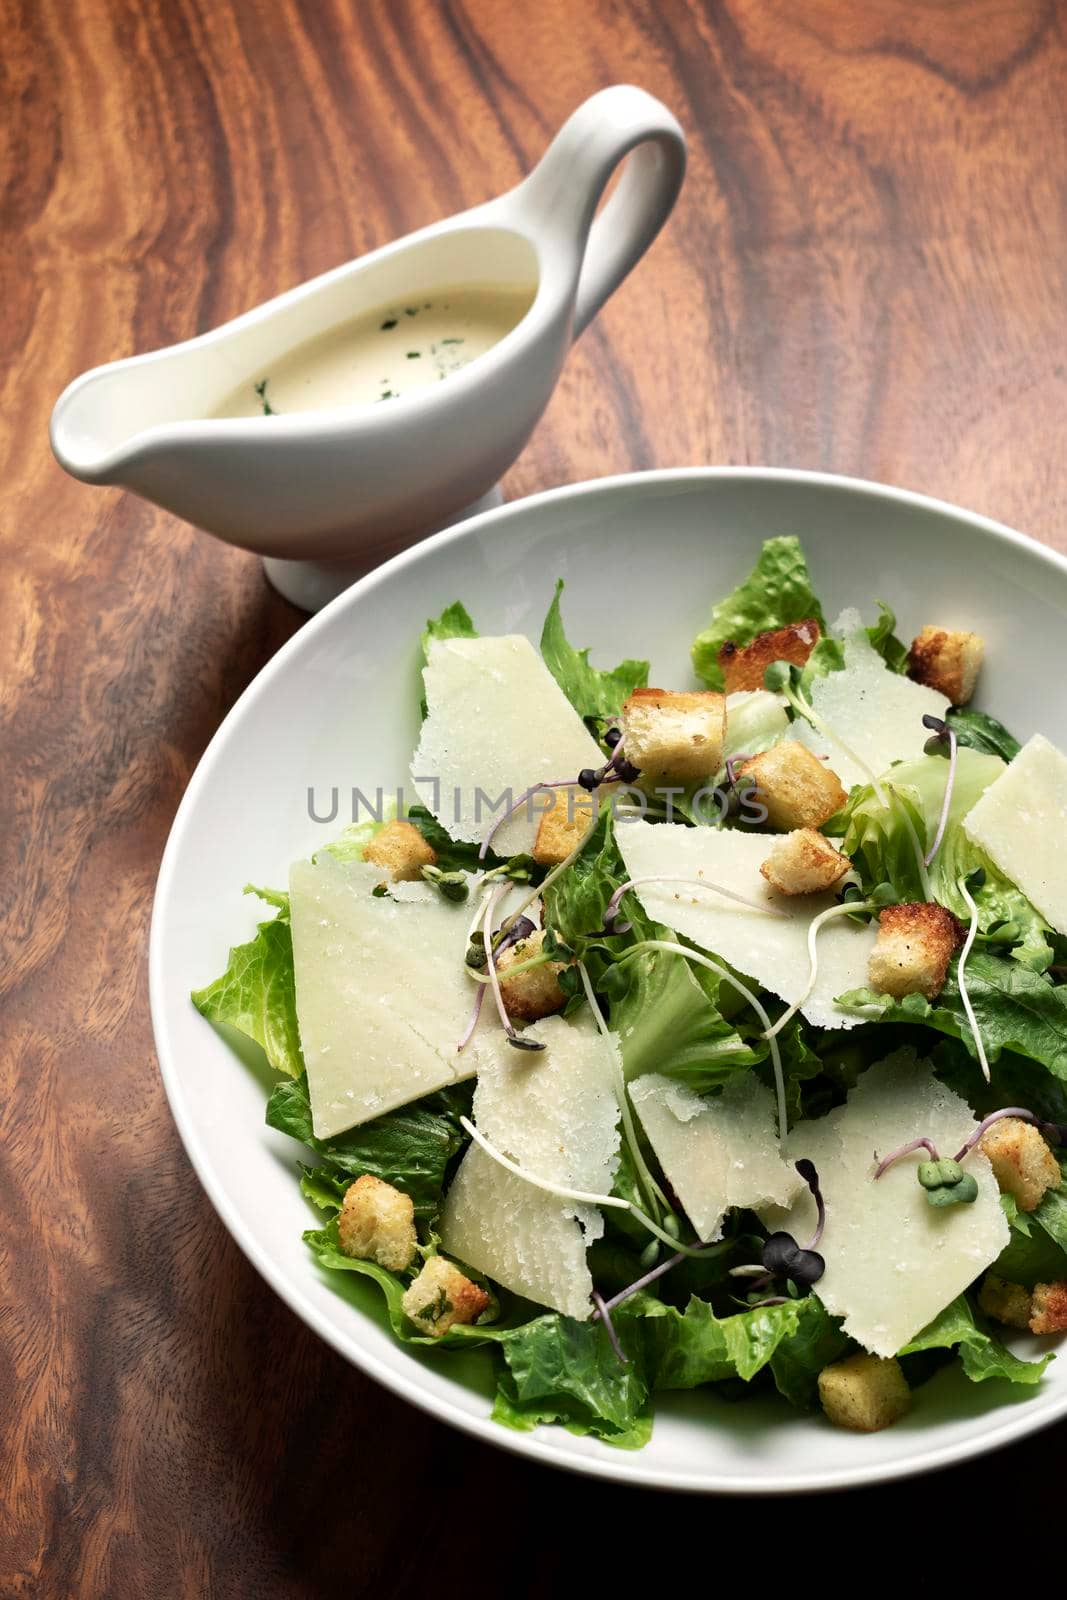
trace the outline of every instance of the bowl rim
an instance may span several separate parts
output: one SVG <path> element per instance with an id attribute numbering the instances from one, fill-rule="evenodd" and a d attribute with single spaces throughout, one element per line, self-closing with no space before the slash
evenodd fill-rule
<path id="1" fill-rule="evenodd" d="M 338 615 L 433 550 L 439 550 L 548 503 L 581 500 L 621 489 L 722 481 L 783 482 L 849 492 L 944 515 L 972 526 L 994 542 L 1027 550 L 1067 576 L 1067 556 L 995 520 L 936 497 L 848 475 L 781 467 L 708 466 L 664 468 L 611 475 L 556 487 L 497 506 L 436 533 L 399 552 L 357 580 L 299 628 L 260 669 L 219 724 L 196 765 L 172 821 L 157 877 L 149 935 L 149 999 L 156 1053 L 165 1092 L 184 1150 L 217 1215 L 246 1258 L 287 1306 L 324 1342 L 365 1374 L 433 1418 L 483 1442 L 558 1469 L 634 1487 L 710 1495 L 760 1495 L 805 1494 L 868 1486 L 927 1473 L 988 1453 L 1067 1417 L 1067 1392 L 1036 1418 L 1017 1407 L 984 1434 L 895 1462 L 825 1470 L 799 1485 L 789 1478 L 737 1476 L 710 1482 L 705 1475 L 672 1468 L 657 1473 L 641 1465 L 639 1457 L 607 1452 L 603 1456 L 565 1455 L 543 1437 L 506 1430 L 487 1416 L 471 1415 L 449 1400 L 426 1393 L 416 1379 L 417 1365 L 396 1372 L 328 1322 L 266 1252 L 245 1234 L 242 1221 L 217 1182 L 186 1101 L 166 1022 L 167 979 L 162 957 L 164 919 L 184 838 L 201 791 L 208 785 L 228 743 L 230 730 L 286 668 L 290 657 L 307 647 Z"/>

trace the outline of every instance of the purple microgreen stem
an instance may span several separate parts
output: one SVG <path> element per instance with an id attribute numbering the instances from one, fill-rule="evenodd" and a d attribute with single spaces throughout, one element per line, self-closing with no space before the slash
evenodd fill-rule
<path id="1" fill-rule="evenodd" d="M 592 1297 L 597 1313 L 602 1321 L 613 1350 L 620 1364 L 624 1365 L 628 1364 L 628 1358 L 623 1350 L 612 1322 L 608 1308 L 600 1294 L 594 1289 Z"/>
<path id="2" fill-rule="evenodd" d="M 535 794 L 541 791 L 549 791 L 574 787 L 576 782 L 572 779 L 539 782 L 532 785 L 525 791 L 493 822 L 483 838 L 479 851 L 479 860 L 484 860 L 493 839 L 500 827 L 521 807 L 529 802 Z"/>
<path id="3" fill-rule="evenodd" d="M 822 1238 L 825 1226 L 826 1216 L 825 1202 L 822 1194 L 817 1171 L 813 1162 L 806 1158 L 802 1158 L 794 1163 L 796 1169 L 806 1184 L 815 1202 L 817 1210 L 817 1220 L 814 1234 L 806 1249 L 812 1251 L 816 1250 Z"/>
<path id="4" fill-rule="evenodd" d="M 487 970 L 495 1004 L 505 1032 L 509 1038 L 516 1036 L 516 1031 L 511 1023 L 504 1003 L 496 965 L 495 954 L 493 947 L 492 924 L 493 914 L 502 893 L 507 893 L 507 885 L 499 885 L 490 897 L 486 907 L 483 924 L 484 946 L 487 958 Z"/>
<path id="5" fill-rule="evenodd" d="M 957 766 L 958 741 L 954 729 L 945 722 L 930 715 L 924 715 L 922 719 L 924 726 L 935 731 L 939 737 L 948 739 L 950 752 L 948 771 L 939 820 L 933 843 L 924 857 L 924 865 L 929 868 L 939 849 L 944 837 L 950 811 Z"/>
<path id="6" fill-rule="evenodd" d="M 736 789 L 737 779 L 736 766 L 753 759 L 753 755 L 746 753 L 738 753 L 726 758 L 725 765 L 728 786 Z"/>
<path id="7" fill-rule="evenodd" d="M 457 1053 L 461 1053 L 466 1047 L 475 1032 L 479 1019 L 486 992 L 486 987 L 480 985 L 473 1005 L 471 1014 L 465 1031 L 457 1046 Z"/>
<path id="8" fill-rule="evenodd" d="M 878 1162 L 874 1176 L 877 1181 L 887 1170 L 899 1160 L 921 1148 L 926 1150 L 931 1160 L 936 1161 L 940 1159 L 939 1153 L 933 1142 L 924 1136 L 913 1140 L 899 1148 Z"/>
<path id="9" fill-rule="evenodd" d="M 706 1246 L 698 1246 L 696 1250 L 687 1252 L 679 1250 L 610 1298 L 604 1302 L 605 1309 L 610 1312 L 663 1276 L 687 1258 L 687 1254 L 696 1258 L 713 1255 L 731 1247 L 731 1240 Z"/>
<path id="10" fill-rule="evenodd" d="M 979 1142 L 987 1130 L 1000 1120 L 1007 1118 L 1014 1118 L 1036 1126 L 1043 1134 L 1046 1128 L 1056 1128 L 1057 1125 L 1045 1123 L 1026 1108 L 1014 1107 L 1006 1107 L 998 1110 L 990 1114 L 979 1124 L 954 1158 L 955 1162 L 962 1162 L 965 1157 Z"/>

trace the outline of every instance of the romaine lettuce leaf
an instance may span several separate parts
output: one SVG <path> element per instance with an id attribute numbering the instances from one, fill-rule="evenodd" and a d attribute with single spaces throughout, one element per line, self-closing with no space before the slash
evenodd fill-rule
<path id="1" fill-rule="evenodd" d="M 437 619 L 428 619 L 420 640 L 424 661 L 427 657 L 429 644 L 434 641 L 457 637 L 462 638 L 478 638 L 478 632 L 465 608 L 459 601 L 454 601 Z"/>
<path id="2" fill-rule="evenodd" d="M 603 718 L 618 712 L 632 690 L 647 684 L 649 662 L 629 659 L 622 661 L 614 670 L 600 670 L 589 665 L 589 649 L 576 650 L 569 643 L 564 632 L 560 608 L 560 596 L 564 587 L 563 580 L 558 580 L 553 599 L 542 629 L 540 649 L 546 664 L 565 695 L 583 718 Z"/>
<path id="3" fill-rule="evenodd" d="M 957 1349 L 966 1376 L 977 1382 L 999 1377 L 1017 1384 L 1031 1385 L 1038 1382 L 1052 1357 L 1048 1354 L 1034 1361 L 1025 1361 L 1014 1355 L 978 1321 L 966 1297 L 960 1296 L 946 1307 L 934 1321 L 898 1353 L 902 1356 L 943 1348 Z"/>
<path id="4" fill-rule="evenodd" d="M 960 744 L 981 752 L 1001 757 L 1005 762 L 1009 762 L 1018 754 L 1021 747 L 1020 743 L 997 719 L 986 713 L 964 706 L 949 709 L 946 719 L 953 728 Z"/>
<path id="5" fill-rule="evenodd" d="M 229 1025 L 254 1040 L 264 1051 L 272 1068 L 296 1078 L 304 1071 L 297 1020 L 292 945 L 287 896 L 280 891 L 260 890 L 247 886 L 245 892 L 255 893 L 280 909 L 275 919 L 260 924 L 254 939 L 230 950 L 227 969 L 219 978 L 190 996 L 200 1012 L 211 1022 Z"/>
<path id="6" fill-rule="evenodd" d="M 753 570 L 734 592 L 714 607 L 710 626 L 699 634 L 692 647 L 692 661 L 697 674 L 711 689 L 722 689 L 725 681 L 717 660 L 719 651 L 729 639 L 740 645 L 749 643 L 759 633 L 813 618 L 825 634 L 826 626 L 820 602 L 814 595 L 801 542 L 794 536 L 781 536 L 765 541 Z"/>
<path id="7" fill-rule="evenodd" d="M 411 1197 L 417 1216 L 431 1216 L 438 1209 L 449 1164 L 469 1140 L 459 1124 L 459 1115 L 469 1115 L 473 1087 L 468 1083 L 438 1092 L 325 1141 L 314 1137 L 306 1075 L 294 1080 L 281 1080 L 275 1087 L 267 1104 L 266 1119 L 269 1126 L 289 1135 L 314 1151 L 320 1163 L 315 1183 L 315 1203 L 325 1192 L 325 1170 L 344 1176 L 346 1183 L 366 1172 L 396 1186 Z"/>
<path id="8" fill-rule="evenodd" d="M 640 1322 L 641 1306 L 628 1303 L 612 1314 L 614 1330 L 629 1360 L 620 1364 L 601 1322 L 579 1322 L 554 1313 L 536 1318 L 506 1335 L 499 1344 L 507 1370 L 500 1377 L 493 1417 L 504 1424 L 524 1431 L 541 1423 L 560 1422 L 574 1433 L 594 1435 L 619 1448 L 641 1448 L 651 1435 L 652 1420 Z"/>
<path id="9" fill-rule="evenodd" d="M 982 868 L 986 879 L 974 893 L 981 933 L 1009 946 L 1015 959 L 1036 971 L 1044 971 L 1053 958 L 1049 926 L 1021 891 L 968 839 L 961 823 L 983 792 L 1004 770 L 1000 757 L 968 748 L 959 749 L 947 823 L 941 844 L 928 872 L 933 897 L 963 920 L 970 916 L 958 881 Z M 909 822 L 922 850 L 934 839 L 939 822 L 950 763 L 936 754 L 897 764 L 882 778 L 882 788 L 892 791 L 889 807 L 882 804 L 871 785 L 856 790 L 831 830 L 843 833 L 841 849 L 853 859 L 866 890 L 887 882 L 901 902 L 926 899 Z"/>
<path id="10" fill-rule="evenodd" d="M 997 954 L 975 950 L 966 964 L 966 984 L 990 1064 L 996 1064 L 1004 1051 L 1039 1063 L 1058 1078 L 1067 1080 L 1067 988 L 1053 985 L 1047 978 Z M 958 961 L 954 959 L 941 994 L 933 1004 L 920 994 L 911 994 L 898 1001 L 869 989 L 856 990 L 839 998 L 838 1003 L 846 1010 L 877 1021 L 924 1025 L 961 1041 L 972 1056 L 978 1057 L 960 997 L 957 974 Z"/>
<path id="11" fill-rule="evenodd" d="M 818 1302 L 788 1300 L 781 1305 L 753 1308 L 719 1319 L 706 1301 L 693 1296 L 684 1311 L 652 1300 L 646 1304 L 644 1329 L 649 1374 L 653 1389 L 685 1389 L 736 1377 L 749 1381 L 769 1363 L 785 1341 L 792 1339 L 810 1318 L 813 1327 L 822 1309 Z"/>

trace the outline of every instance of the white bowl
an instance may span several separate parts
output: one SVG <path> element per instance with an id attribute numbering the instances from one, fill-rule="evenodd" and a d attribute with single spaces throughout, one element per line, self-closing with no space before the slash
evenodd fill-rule
<path id="1" fill-rule="evenodd" d="M 300 1147 L 263 1125 L 268 1072 L 238 1055 L 195 1011 L 187 996 L 224 968 L 228 947 L 252 935 L 258 907 L 240 894 L 244 883 L 284 885 L 289 861 L 323 844 L 331 830 L 310 819 L 307 794 L 404 783 L 419 719 L 418 637 L 426 619 L 459 597 L 483 632 L 523 631 L 536 641 L 557 575 L 567 580 L 562 609 L 569 637 L 607 665 L 629 655 L 650 657 L 652 683 L 691 682 L 688 648 L 714 602 L 747 571 L 763 537 L 786 532 L 801 535 L 828 616 L 850 603 L 870 611 L 878 597 L 895 606 L 905 639 L 927 621 L 974 628 L 987 639 L 981 701 L 1023 739 L 1039 727 L 1060 744 L 1067 742 L 1067 680 L 1057 671 L 1067 616 L 1067 560 L 986 519 L 899 490 L 823 475 L 756 469 L 691 469 L 610 479 L 553 491 L 488 513 L 408 550 L 348 590 L 303 628 L 261 672 L 215 734 L 179 809 L 161 867 L 151 935 L 151 1003 L 159 1059 L 172 1110 L 191 1161 L 223 1221 L 257 1269 L 305 1322 L 358 1367 L 416 1405 L 476 1436 L 541 1461 L 633 1484 L 715 1492 L 793 1492 L 876 1482 L 958 1461 L 1008 1442 L 1067 1414 L 1067 1359 L 1052 1364 L 1042 1385 L 1025 1393 L 997 1381 L 974 1386 L 952 1367 L 919 1390 L 911 1416 L 882 1435 L 853 1436 L 769 1399 L 733 1406 L 701 1391 L 657 1396 L 654 1438 L 642 1452 L 624 1453 L 555 1428 L 515 1434 L 489 1421 L 489 1362 L 477 1354 L 416 1354 L 390 1337 L 373 1284 L 327 1281 L 302 1244 L 301 1231 L 315 1224 L 293 1177 Z"/>

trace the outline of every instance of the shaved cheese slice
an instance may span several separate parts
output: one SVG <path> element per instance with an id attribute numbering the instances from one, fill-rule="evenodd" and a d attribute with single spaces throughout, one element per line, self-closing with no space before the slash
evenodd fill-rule
<path id="1" fill-rule="evenodd" d="M 785 734 L 789 724 L 784 702 L 781 697 L 764 690 L 736 691 L 726 697 L 726 732 L 723 757 L 757 754 L 769 747 Z"/>
<path id="2" fill-rule="evenodd" d="M 844 634 L 845 668 L 815 679 L 810 690 L 811 706 L 824 722 L 875 775 L 882 775 L 893 761 L 920 757 L 930 732 L 922 726 L 922 715 L 931 714 L 943 718 L 950 703 L 943 694 L 890 670 L 870 642 L 856 612 L 850 610 L 841 616 L 836 629 Z M 835 742 L 798 718 L 792 734 L 818 755 L 825 756 L 846 789 L 870 782 L 870 773 Z"/>
<path id="3" fill-rule="evenodd" d="M 692 828 L 620 819 L 616 837 L 630 878 L 701 877 L 785 914 L 772 918 L 709 891 L 676 884 L 643 883 L 634 891 L 646 912 L 791 1004 L 803 993 L 809 979 L 808 928 L 814 916 L 836 903 L 832 895 L 785 897 L 774 892 L 758 870 L 774 842 L 766 836 L 708 827 Z M 845 1015 L 834 1004 L 835 997 L 866 984 L 868 959 L 876 938 L 876 930 L 843 917 L 824 924 L 817 937 L 818 973 L 816 985 L 802 1009 L 806 1019 L 821 1027 L 852 1028 L 862 1019 Z"/>
<path id="4" fill-rule="evenodd" d="M 290 872 L 290 898 L 297 1013 L 316 1137 L 327 1138 L 475 1073 L 479 1051 L 499 1047 L 500 1037 L 485 1022 L 462 1056 L 455 1050 L 470 1014 L 475 988 L 463 971 L 469 911 L 430 891 L 430 897 L 377 897 L 372 891 L 381 878 L 381 868 L 360 861 L 343 863 L 323 851 L 315 862 L 297 861 Z"/>
<path id="5" fill-rule="evenodd" d="M 603 754 L 529 640 L 519 634 L 496 637 L 439 640 L 430 645 L 424 680 L 428 712 L 410 771 L 420 799 L 455 840 L 480 841 L 503 812 L 537 782 L 573 781 L 582 769 L 602 766 Z M 531 850 L 541 815 L 554 799 L 549 793 L 539 793 L 503 823 L 493 839 L 493 850 L 504 856 Z"/>
<path id="6" fill-rule="evenodd" d="M 1041 735 L 1035 735 L 1017 754 L 1003 773 L 985 790 L 963 821 L 964 832 L 1023 893 L 1058 932 L 1067 934 L 1067 850 L 1063 849 L 1067 832 L 1067 757 Z"/>
<path id="7" fill-rule="evenodd" d="M 903 1049 L 865 1072 L 844 1106 L 813 1122 L 799 1124 L 788 1137 L 788 1155 L 812 1159 L 817 1169 L 826 1207 L 826 1228 L 819 1248 L 827 1268 L 815 1291 L 830 1312 L 844 1318 L 844 1331 L 873 1353 L 887 1358 L 896 1354 L 997 1258 L 1008 1242 L 1010 1230 L 1000 1204 L 999 1189 L 986 1156 L 978 1151 L 967 1155 L 966 1169 L 979 1183 L 976 1202 L 937 1209 L 929 1205 L 915 1172 L 926 1152 L 903 1158 L 875 1181 L 876 1161 L 920 1135 L 931 1138 L 943 1157 L 955 1155 L 977 1125 L 968 1104 L 936 1079 L 930 1066 Z M 788 1210 L 763 1210 L 767 1227 L 788 1230 L 803 1247 L 815 1226 L 815 1204 L 807 1193 Z"/>
<path id="8" fill-rule="evenodd" d="M 803 1182 L 782 1157 L 777 1136 L 774 1097 L 754 1074 L 745 1072 L 729 1079 L 718 1096 L 701 1097 L 677 1082 L 655 1073 L 640 1077 L 631 1084 L 628 1092 L 662 1169 L 700 1239 L 708 1244 L 721 1236 L 724 1214 L 733 1207 L 755 1207 L 769 1203 L 789 1205 Z"/>
<path id="9" fill-rule="evenodd" d="M 473 1116 L 480 1132 L 505 1155 L 540 1178 L 583 1192 L 608 1193 L 619 1157 L 618 1108 L 613 1087 L 612 1040 L 606 1042 L 587 1013 L 574 1023 L 552 1016 L 527 1031 L 547 1044 L 546 1052 L 533 1057 L 509 1050 L 480 1065 Z M 593 1283 L 586 1259 L 587 1244 L 603 1234 L 603 1218 L 595 1207 L 558 1198 L 504 1168 L 477 1145 L 471 1145 L 447 1194 L 439 1226 L 443 1249 L 516 1293 L 582 1321 L 590 1315 Z"/>

